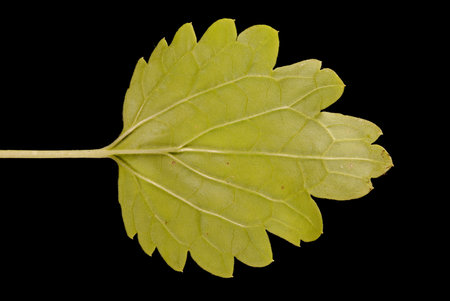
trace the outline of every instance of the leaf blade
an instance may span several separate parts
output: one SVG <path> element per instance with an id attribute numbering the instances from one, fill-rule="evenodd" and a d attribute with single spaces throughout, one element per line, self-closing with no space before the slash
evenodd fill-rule
<path id="1" fill-rule="evenodd" d="M 311 196 L 341 200 L 361 197 L 372 189 L 370 179 L 382 175 L 392 166 L 392 160 L 382 147 L 373 143 L 382 133 L 373 123 L 353 117 L 321 111 L 341 97 L 345 86 L 333 70 L 322 68 L 319 60 L 308 60 L 274 69 L 279 44 L 277 31 L 266 25 L 253 26 L 237 35 L 234 20 L 222 19 L 212 25 L 198 42 L 190 22 L 182 26 L 169 46 L 162 39 L 147 62 L 139 61 L 124 103 L 124 130 L 111 148 L 118 151 L 120 202 L 128 235 L 137 235 L 144 250 L 151 255 L 156 247 L 169 265 L 177 271 L 183 270 L 188 251 L 201 268 L 221 277 L 232 277 L 234 258 L 252 266 L 264 266 L 272 262 L 272 253 L 266 230 L 296 245 L 302 241 L 313 241 L 322 234 L 323 224 L 319 209 Z"/>

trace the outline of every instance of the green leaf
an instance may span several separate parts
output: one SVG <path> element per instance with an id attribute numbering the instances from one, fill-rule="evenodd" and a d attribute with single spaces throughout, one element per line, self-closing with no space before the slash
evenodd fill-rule
<path id="1" fill-rule="evenodd" d="M 373 189 L 370 179 L 384 174 L 393 164 L 383 147 L 372 144 L 382 132 L 371 122 L 349 116 L 321 111 L 336 101 L 343 92 L 344 84 L 331 69 L 322 69 L 319 60 L 309 60 L 274 69 L 279 45 L 277 31 L 266 25 L 252 26 L 238 35 L 233 20 L 223 19 L 214 23 L 198 42 L 191 24 L 185 24 L 179 30 L 169 46 L 164 39 L 158 44 L 147 62 L 142 58 L 138 62 L 125 98 L 123 114 L 124 127 L 120 136 L 108 149 L 117 153 L 114 157 L 119 165 L 119 198 L 128 237 L 137 236 L 144 251 L 150 255 L 157 249 L 168 264 L 177 271 L 182 271 L 188 254 L 205 270 L 222 277 L 231 277 L 235 258 L 250 266 L 260 267 L 272 263 L 272 252 L 266 230 L 296 245 L 317 239 L 322 234 L 322 219 L 319 209 L 311 196 L 340 200 L 359 198 Z"/>

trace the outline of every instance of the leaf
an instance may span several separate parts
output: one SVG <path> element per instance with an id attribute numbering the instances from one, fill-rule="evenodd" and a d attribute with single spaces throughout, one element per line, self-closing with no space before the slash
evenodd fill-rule
<path id="1" fill-rule="evenodd" d="M 274 69 L 278 50 L 278 33 L 267 25 L 252 26 L 238 35 L 233 20 L 223 19 L 214 23 L 198 42 L 191 24 L 185 24 L 179 29 L 170 45 L 161 39 L 147 62 L 142 58 L 138 62 L 125 98 L 123 114 L 124 127 L 120 136 L 109 148 L 117 153 L 115 159 L 119 165 L 119 198 L 127 234 L 131 238 L 136 235 L 144 251 L 150 255 L 157 249 L 168 264 L 177 271 L 183 270 L 188 252 L 203 269 L 222 277 L 231 277 L 235 258 L 250 266 L 260 267 L 272 263 L 272 252 L 266 230 L 296 245 L 317 239 L 322 234 L 322 219 L 319 209 L 311 196 L 340 200 L 359 198 L 373 189 L 370 179 L 384 174 L 393 164 L 383 147 L 372 144 L 381 134 L 381 130 L 371 122 L 353 117 L 321 111 L 337 100 L 343 92 L 344 84 L 331 69 L 322 69 L 319 60 L 308 60 Z"/>

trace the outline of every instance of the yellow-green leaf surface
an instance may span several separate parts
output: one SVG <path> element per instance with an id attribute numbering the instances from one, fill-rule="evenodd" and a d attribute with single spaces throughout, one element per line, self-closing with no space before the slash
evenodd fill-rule
<path id="1" fill-rule="evenodd" d="M 144 251 L 150 255 L 157 249 L 169 266 L 178 271 L 183 270 L 188 254 L 205 270 L 222 277 L 231 277 L 235 258 L 250 266 L 260 267 L 272 263 L 272 252 L 266 230 L 298 246 L 301 241 L 313 241 L 323 233 L 321 213 L 311 196 L 340 200 L 359 198 L 373 189 L 370 179 L 384 174 L 393 164 L 383 147 L 372 144 L 382 132 L 371 122 L 348 116 L 320 111 L 336 101 L 343 92 L 344 84 L 331 69 L 322 69 L 319 60 L 308 60 L 274 69 L 279 45 L 277 30 L 264 25 L 250 27 L 238 35 L 233 20 L 223 19 L 214 23 L 198 41 L 191 24 L 185 24 L 178 30 L 169 46 L 164 39 L 160 41 L 148 60 L 139 60 L 126 95 L 123 114 L 124 128 L 120 136 L 109 148 L 117 152 L 115 159 L 119 165 L 119 198 L 127 233 L 131 238 L 136 235 Z"/>

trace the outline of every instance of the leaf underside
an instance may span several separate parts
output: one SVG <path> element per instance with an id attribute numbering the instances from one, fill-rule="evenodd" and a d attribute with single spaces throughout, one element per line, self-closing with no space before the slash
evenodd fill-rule
<path id="1" fill-rule="evenodd" d="M 179 29 L 170 45 L 161 39 L 147 62 L 142 58 L 138 62 L 125 98 L 123 114 L 124 130 L 111 148 L 127 154 L 114 157 L 119 166 L 119 198 L 126 230 L 130 239 L 136 235 L 144 251 L 150 255 L 157 249 L 169 266 L 178 271 L 182 271 L 188 254 L 204 269 L 220 277 L 231 277 L 235 258 L 250 266 L 260 267 L 272 263 L 272 253 L 266 230 L 296 245 L 302 241 L 314 241 L 322 232 L 322 219 L 319 209 L 311 196 L 340 200 L 359 198 L 373 189 L 370 179 L 384 174 L 392 165 L 390 157 L 381 146 L 372 144 L 381 134 L 381 130 L 371 122 L 353 117 L 320 111 L 336 101 L 343 92 L 344 84 L 331 69 L 322 69 L 319 60 L 308 60 L 274 69 L 279 47 L 277 31 L 264 24 L 250 27 L 238 35 L 233 20 L 221 19 L 213 24 L 198 42 L 191 24 L 185 24 Z"/>

